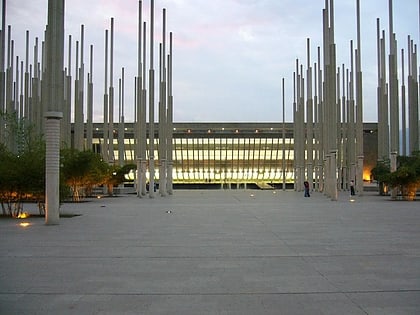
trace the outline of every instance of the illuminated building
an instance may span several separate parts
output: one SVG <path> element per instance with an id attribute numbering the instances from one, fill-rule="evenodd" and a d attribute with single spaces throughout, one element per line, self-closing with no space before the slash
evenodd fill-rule
<path id="1" fill-rule="evenodd" d="M 224 184 L 228 185 L 257 184 L 282 184 L 284 175 L 287 183 L 294 183 L 294 148 L 293 123 L 285 123 L 285 140 L 283 144 L 282 123 L 173 123 L 173 184 Z M 376 165 L 377 155 L 376 151 L 377 143 L 377 123 L 364 123 L 365 174 L 370 174 L 370 169 Z M 136 164 L 136 147 L 133 129 L 133 123 L 125 123 L 124 142 L 124 164 Z M 93 151 L 102 153 L 103 143 L 103 124 L 94 124 L 93 141 Z M 118 147 L 118 123 L 114 127 L 114 164 L 119 164 L 120 157 Z M 159 161 L 158 150 L 158 124 L 155 123 L 155 152 L 154 161 Z M 155 179 L 159 180 L 159 170 L 155 174 Z M 147 133 L 149 129 L 147 125 Z"/>

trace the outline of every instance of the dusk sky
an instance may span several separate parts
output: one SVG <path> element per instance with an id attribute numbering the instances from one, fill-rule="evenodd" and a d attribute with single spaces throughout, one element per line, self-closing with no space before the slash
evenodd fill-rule
<path id="1" fill-rule="evenodd" d="M 323 0 L 155 0 L 156 40 L 161 38 L 162 8 L 167 8 L 167 27 L 174 35 L 174 122 L 282 122 L 282 104 L 281 81 L 285 77 L 286 87 L 286 121 L 292 121 L 293 81 L 296 57 L 306 66 L 306 39 L 311 38 L 312 64 L 317 60 L 316 52 L 318 46 L 322 46 L 322 11 L 325 4 Z M 121 68 L 125 68 L 126 77 L 125 102 L 126 121 L 133 121 L 134 76 L 137 70 L 137 0 L 66 0 L 65 26 L 66 30 L 65 48 L 67 52 L 68 34 L 73 36 L 73 63 L 72 70 L 74 75 L 75 41 L 80 39 L 80 25 L 85 24 L 85 69 L 89 67 L 89 45 L 94 45 L 95 122 L 101 122 L 103 113 L 104 73 L 104 29 L 109 29 L 111 16 L 115 19 L 114 85 L 117 93 Z M 381 18 L 381 29 L 385 29 L 388 51 L 388 0 L 361 1 L 362 25 L 362 65 L 364 89 L 364 121 L 377 121 L 376 87 L 377 83 L 376 18 Z M 30 47 L 34 45 L 34 37 L 42 39 L 47 17 L 48 0 L 8 0 L 7 5 L 7 24 L 12 25 L 12 36 L 16 43 L 16 52 L 22 61 L 25 56 L 25 31 L 30 30 Z M 350 66 L 350 39 L 356 41 L 356 0 L 335 0 L 337 64 Z M 407 36 L 411 35 L 415 42 L 419 44 L 419 0 L 394 0 L 394 31 L 397 36 L 400 61 L 401 49 L 407 50 Z M 149 23 L 149 0 L 143 0 L 143 14 Z M 155 69 L 158 69 L 158 58 L 155 58 Z M 31 49 L 30 61 L 34 60 Z M 118 94 L 114 102 L 118 105 Z M 398 77 L 401 83 L 401 70 Z"/>

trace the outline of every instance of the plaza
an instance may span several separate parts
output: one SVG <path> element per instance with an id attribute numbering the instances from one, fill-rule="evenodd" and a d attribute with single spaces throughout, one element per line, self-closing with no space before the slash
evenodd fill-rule
<path id="1" fill-rule="evenodd" d="M 175 190 L 173 196 L 140 199 L 133 195 L 86 200 L 83 204 L 65 203 L 61 207 L 60 225 L 46 226 L 43 218 L 33 217 L 24 220 L 0 219 L 0 265 L 0 314 L 382 314 L 418 314 L 420 309 L 420 212 L 417 202 L 392 201 L 373 192 L 351 198 L 348 192 L 340 192 L 338 200 L 334 202 L 317 192 L 312 193 L 310 198 L 304 198 L 301 192 L 275 190 L 222 189 L 218 190 Z"/>

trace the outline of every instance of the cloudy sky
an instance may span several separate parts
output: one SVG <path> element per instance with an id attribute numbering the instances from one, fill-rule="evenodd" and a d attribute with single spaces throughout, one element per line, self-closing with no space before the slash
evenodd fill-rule
<path id="1" fill-rule="evenodd" d="M 286 84 L 286 121 L 292 121 L 292 101 L 293 73 L 297 57 L 306 68 L 306 39 L 311 38 L 312 63 L 316 61 L 316 48 L 322 45 L 322 11 L 326 3 L 322 0 L 155 0 L 156 38 L 160 41 L 162 9 L 166 7 L 168 30 L 174 33 L 174 95 L 175 99 L 174 118 L 175 122 L 214 122 L 218 121 L 247 122 L 251 121 L 264 122 L 282 121 L 282 97 L 281 82 L 284 77 Z M 118 80 L 123 66 L 126 74 L 125 105 L 126 121 L 133 121 L 133 85 L 137 67 L 137 0 L 67 0 L 65 23 L 67 48 L 67 37 L 71 34 L 74 40 L 80 40 L 80 25 L 85 24 L 85 64 L 89 67 L 88 51 L 90 44 L 94 46 L 95 121 L 102 120 L 102 102 L 104 90 L 104 29 L 109 29 L 111 16 L 115 18 L 115 46 L 114 85 L 118 92 Z M 364 86 L 364 121 L 377 121 L 376 93 L 376 19 L 381 18 L 381 28 L 388 32 L 388 0 L 361 1 L 362 25 L 362 66 Z M 16 52 L 22 60 L 25 56 L 25 31 L 30 30 L 30 46 L 33 46 L 35 37 L 43 38 L 43 32 L 47 19 L 47 0 L 7 0 L 7 24 L 12 25 L 12 36 L 16 43 Z M 338 55 L 336 64 L 350 66 L 350 40 L 356 40 L 356 0 L 335 0 L 336 41 Z M 394 31 L 397 35 L 399 50 L 407 47 L 407 36 L 411 35 L 415 42 L 419 43 L 419 0 L 394 0 Z M 143 0 L 144 15 L 148 23 L 150 0 Z M 75 55 L 73 42 L 73 65 Z"/>

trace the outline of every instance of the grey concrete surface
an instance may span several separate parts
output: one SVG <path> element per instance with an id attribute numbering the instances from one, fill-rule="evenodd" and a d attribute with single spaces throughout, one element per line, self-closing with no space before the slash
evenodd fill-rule
<path id="1" fill-rule="evenodd" d="M 420 314 L 420 202 L 391 201 L 387 198 L 374 195 L 356 196 L 353 203 L 345 192 L 335 202 L 318 193 L 313 193 L 310 198 L 304 198 L 302 193 L 289 191 L 229 190 L 176 190 L 174 196 L 139 199 L 132 195 L 110 198 L 94 199 L 78 204 L 64 204 L 60 212 L 81 215 L 70 218 L 61 218 L 58 226 L 46 226 L 42 218 L 31 218 L 23 220 L 0 219 L 0 314 L 282 314 Z M 26 227 L 19 226 L 21 222 L 31 223 Z"/>

